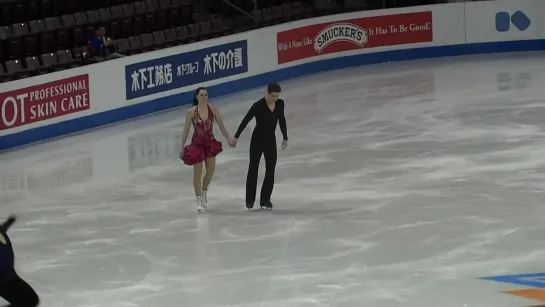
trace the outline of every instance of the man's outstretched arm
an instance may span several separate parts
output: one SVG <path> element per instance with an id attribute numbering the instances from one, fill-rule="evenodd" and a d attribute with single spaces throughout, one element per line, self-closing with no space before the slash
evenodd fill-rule
<path id="1" fill-rule="evenodd" d="M 14 224 L 16 220 L 16 216 L 15 215 L 11 215 L 1 226 L 0 224 L 0 232 L 6 233 L 10 227 Z"/>

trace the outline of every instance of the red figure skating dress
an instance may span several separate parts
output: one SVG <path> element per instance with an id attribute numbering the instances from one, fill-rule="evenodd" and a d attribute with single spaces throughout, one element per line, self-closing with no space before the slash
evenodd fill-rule
<path id="1" fill-rule="evenodd" d="M 214 115 L 210 107 L 208 105 L 208 117 L 206 121 L 202 120 L 199 114 L 199 108 L 196 107 L 192 121 L 194 132 L 191 144 L 184 147 L 184 150 L 182 160 L 187 165 L 193 165 L 202 162 L 207 158 L 214 157 L 222 151 L 222 143 L 216 140 L 213 135 Z"/>

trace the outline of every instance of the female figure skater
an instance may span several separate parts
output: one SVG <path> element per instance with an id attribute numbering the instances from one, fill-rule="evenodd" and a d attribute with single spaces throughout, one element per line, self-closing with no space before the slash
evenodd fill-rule
<path id="1" fill-rule="evenodd" d="M 16 220 L 16 216 L 10 216 L 9 219 L 0 226 L 0 296 L 10 304 L 5 307 L 35 307 L 39 305 L 39 300 L 38 296 L 31 286 L 18 276 L 14 268 L 14 253 L 12 245 L 7 233 L 7 231 Z"/>
<path id="2" fill-rule="evenodd" d="M 200 87 L 195 91 L 193 106 L 186 114 L 186 118 L 182 138 L 182 149 L 180 157 L 186 165 L 192 165 L 194 170 L 193 179 L 193 185 L 196 198 L 198 212 L 204 212 L 207 207 L 207 191 L 215 169 L 215 156 L 222 152 L 222 143 L 215 139 L 213 133 L 213 128 L 214 120 L 216 120 L 224 137 L 231 143 L 231 139 L 223 122 L 218 109 L 208 104 L 208 94 L 206 88 Z M 191 145 L 185 146 L 192 122 L 194 130 Z M 202 175 L 203 161 L 205 165 L 206 173 L 202 179 Z"/>

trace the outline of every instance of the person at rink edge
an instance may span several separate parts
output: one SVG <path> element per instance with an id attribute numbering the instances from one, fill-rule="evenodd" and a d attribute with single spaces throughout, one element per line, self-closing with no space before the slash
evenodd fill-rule
<path id="1" fill-rule="evenodd" d="M 274 184 L 275 169 L 277 160 L 277 149 L 275 132 L 278 122 L 283 136 L 281 148 L 283 150 L 287 147 L 288 143 L 287 129 L 285 115 L 285 104 L 283 100 L 278 98 L 282 89 L 279 84 L 273 83 L 268 85 L 267 95 L 253 104 L 240 124 L 238 129 L 230 145 L 235 147 L 241 134 L 251 120 L 255 117 L 256 121 L 256 125 L 251 138 L 249 153 L 250 157 L 246 183 L 246 206 L 248 210 L 252 210 L 255 202 L 258 172 L 261 156 L 264 155 L 266 167 L 265 176 L 261 190 L 260 201 L 260 207 L 271 210 L 273 206 L 271 200 Z"/>
<path id="2" fill-rule="evenodd" d="M 185 123 L 182 135 L 182 148 L 180 157 L 186 165 L 193 166 L 193 186 L 196 197 L 197 211 L 202 212 L 206 211 L 207 205 L 207 193 L 215 168 L 216 161 L 215 157 L 223 151 L 221 142 L 217 141 L 214 137 L 213 130 L 214 121 L 217 121 L 219 128 L 229 144 L 232 143 L 231 138 L 222 120 L 220 113 L 217 108 L 208 104 L 208 92 L 204 87 L 200 87 L 195 91 L 193 105 L 186 114 Z M 191 124 L 193 124 L 194 132 L 191 145 L 185 146 L 189 133 Z M 202 176 L 203 162 L 206 170 L 204 177 Z"/>
<path id="3" fill-rule="evenodd" d="M 34 307 L 39 305 L 39 297 L 31 286 L 18 276 L 14 267 L 14 253 L 11 241 L 7 234 L 8 229 L 15 223 L 16 218 L 13 214 L 4 223 L 0 225 L 0 297 L 7 301 L 10 305 L 5 307 Z"/>

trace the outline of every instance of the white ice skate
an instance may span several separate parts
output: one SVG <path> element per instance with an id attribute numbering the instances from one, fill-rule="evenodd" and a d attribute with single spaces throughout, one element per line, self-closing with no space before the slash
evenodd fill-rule
<path id="1" fill-rule="evenodd" d="M 202 199 L 201 203 L 204 208 L 207 209 L 207 190 L 202 190 Z"/>
<path id="2" fill-rule="evenodd" d="M 206 211 L 206 210 L 202 203 L 202 197 L 200 196 L 199 195 L 196 199 L 197 207 L 197 211 L 200 213 L 202 213 Z"/>

